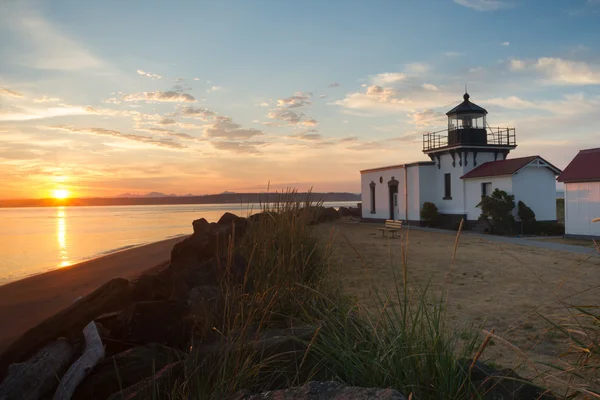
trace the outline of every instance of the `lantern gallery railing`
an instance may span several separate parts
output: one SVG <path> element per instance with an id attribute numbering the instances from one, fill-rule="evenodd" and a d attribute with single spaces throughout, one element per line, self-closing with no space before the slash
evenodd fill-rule
<path id="1" fill-rule="evenodd" d="M 464 145 L 484 145 L 507 146 L 516 146 L 516 137 L 515 128 L 510 128 L 488 127 L 483 133 L 484 129 L 464 128 L 454 129 L 450 131 L 446 129 L 439 131 L 423 134 L 423 151 L 428 151 L 451 146 Z M 481 136 L 485 137 L 485 140 L 482 142 Z M 451 138 L 449 143 L 449 137 Z"/>

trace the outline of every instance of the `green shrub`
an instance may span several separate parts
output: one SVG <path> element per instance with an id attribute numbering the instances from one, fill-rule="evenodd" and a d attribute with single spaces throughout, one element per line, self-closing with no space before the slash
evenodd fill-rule
<path id="1" fill-rule="evenodd" d="M 482 213 L 479 219 L 482 220 L 487 220 L 491 218 L 492 224 L 492 229 L 493 233 L 506 234 L 514 232 L 515 220 L 512 211 L 515 207 L 514 195 L 510 195 L 503 191 L 496 188 L 490 196 L 482 196 L 481 202 L 476 206 L 482 209 Z"/>
<path id="2" fill-rule="evenodd" d="M 532 233 L 535 229 L 535 223 L 536 221 L 535 212 L 522 201 L 518 201 L 518 215 L 521 220 L 521 233 Z"/>
<path id="3" fill-rule="evenodd" d="M 535 234 L 541 235 L 556 236 L 561 236 L 565 234 L 565 228 L 564 224 L 556 222 L 548 221 L 539 221 L 535 223 Z"/>
<path id="4" fill-rule="evenodd" d="M 439 219 L 439 214 L 437 206 L 431 202 L 425 202 L 422 207 L 420 214 L 421 220 L 425 222 L 426 226 L 437 226 Z"/>

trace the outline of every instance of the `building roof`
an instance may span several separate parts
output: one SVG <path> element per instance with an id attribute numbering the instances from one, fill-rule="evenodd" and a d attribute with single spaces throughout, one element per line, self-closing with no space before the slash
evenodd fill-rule
<path id="1" fill-rule="evenodd" d="M 511 159 L 487 162 L 484 163 L 470 171 L 461 177 L 461 179 L 466 179 L 499 176 L 512 175 L 539 158 L 545 165 L 548 168 L 556 174 L 560 174 L 560 170 L 539 156 L 535 156 L 531 156 Z"/>
<path id="2" fill-rule="evenodd" d="M 558 177 L 558 181 L 563 182 L 600 181 L 600 148 L 589 149 L 581 150 Z"/>
<path id="3" fill-rule="evenodd" d="M 361 170 L 360 173 L 362 174 L 364 173 L 380 171 L 394 169 L 399 169 L 417 166 L 433 165 L 436 164 L 432 161 L 418 161 L 420 162 L 415 162 L 403 164 L 387 166 L 373 168 L 369 169 Z"/>
<path id="4" fill-rule="evenodd" d="M 460 115 L 461 114 L 480 114 L 487 115 L 487 111 L 483 108 L 469 101 L 470 96 L 467 92 L 463 96 L 464 101 L 446 113 L 446 115 L 456 114 Z"/>

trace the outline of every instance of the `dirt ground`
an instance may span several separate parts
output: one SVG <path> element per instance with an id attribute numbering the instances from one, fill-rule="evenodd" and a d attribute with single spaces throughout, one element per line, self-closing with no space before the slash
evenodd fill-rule
<path id="1" fill-rule="evenodd" d="M 566 349 L 564 336 L 551 331 L 550 326 L 540 315 L 556 320 L 567 315 L 564 306 L 557 303 L 558 298 L 573 304 L 599 304 L 600 284 L 600 259 L 559 251 L 487 241 L 467 233 L 460 237 L 454 266 L 451 270 L 453 250 L 456 238 L 454 234 L 436 233 L 417 230 L 404 230 L 402 238 L 384 239 L 378 229 L 381 225 L 360 223 L 353 221 L 343 220 L 339 222 L 318 226 L 324 235 L 334 234 L 334 277 L 341 280 L 343 289 L 369 307 L 380 307 L 373 290 L 391 290 L 395 286 L 393 268 L 401 278 L 401 240 L 408 240 L 407 257 L 409 284 L 422 287 L 430 281 L 435 294 L 448 289 L 448 307 L 450 324 L 467 334 L 471 322 L 491 330 L 524 352 L 531 360 L 552 362 Z M 481 358 L 504 367 L 514 368 L 523 364 L 523 357 L 500 341 L 492 340 Z M 527 376 L 528 366 L 518 370 Z"/>
<path id="2" fill-rule="evenodd" d="M 550 239 L 542 238 L 538 239 L 530 239 L 550 243 L 555 243 L 571 245 L 582 246 L 590 248 L 594 248 L 595 246 L 594 241 L 590 239 L 588 240 L 577 239 L 563 238 L 548 238 Z M 597 244 L 600 241 L 596 241 Z"/>

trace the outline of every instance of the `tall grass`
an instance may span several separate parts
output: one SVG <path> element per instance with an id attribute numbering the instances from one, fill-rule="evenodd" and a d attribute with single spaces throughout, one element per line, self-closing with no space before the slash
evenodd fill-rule
<path id="1" fill-rule="evenodd" d="M 395 388 L 414 399 L 477 398 L 460 358 L 472 358 L 478 345 L 477 334 L 465 342 L 446 324 L 444 295 L 436 299 L 426 287 L 421 289 L 409 284 L 409 272 L 405 254 L 401 258 L 399 266 L 391 265 L 396 281 L 396 290 L 392 293 L 378 292 L 380 308 L 368 309 L 352 301 L 329 277 L 332 244 L 311 226 L 317 219 L 321 204 L 312 202 L 310 198 L 299 199 L 296 191 L 288 191 L 262 206 L 262 215 L 248 225 L 248 231 L 241 243 L 229 243 L 229 265 L 237 253 L 249 260 L 243 283 L 232 285 L 225 279 L 222 286 L 221 312 L 201 324 L 209 327 L 212 343 L 196 343 L 186 362 L 185 376 L 177 381 L 168 397 L 192 399 L 226 399 L 243 390 L 257 392 L 303 384 L 309 380 L 335 380 L 351 385 L 366 387 Z M 285 350 L 279 353 L 252 346 L 252 339 L 257 339 L 272 328 L 296 328 L 307 325 L 315 327 L 312 336 L 298 339 L 300 352 Z M 207 356 L 201 352 L 207 348 L 215 349 Z"/>

